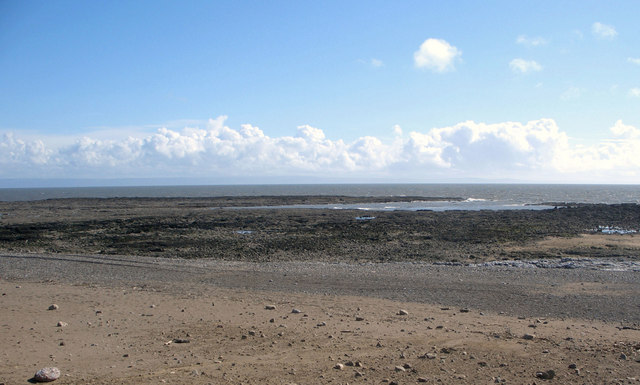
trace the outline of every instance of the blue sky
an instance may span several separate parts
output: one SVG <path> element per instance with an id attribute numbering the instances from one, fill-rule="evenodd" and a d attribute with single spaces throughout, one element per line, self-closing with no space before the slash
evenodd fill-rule
<path id="1" fill-rule="evenodd" d="M 482 2 L 388 1 L 284 2 L 270 1 L 167 2 L 161 1 L 1 1 L 0 9 L 0 179 L 187 177 L 222 183 L 228 181 L 295 182 L 299 180 L 425 182 L 478 180 L 545 182 L 640 183 L 640 3 L 636 1 L 486 1 Z"/>

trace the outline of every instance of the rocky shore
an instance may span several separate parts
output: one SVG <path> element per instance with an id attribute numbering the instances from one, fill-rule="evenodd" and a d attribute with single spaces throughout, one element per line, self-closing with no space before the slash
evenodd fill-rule
<path id="1" fill-rule="evenodd" d="M 417 197 L 340 197 L 311 196 L 307 197 L 269 197 L 169 199 L 69 199 L 26 202 L 0 202 L 0 252 L 19 252 L 154 256 L 187 259 L 207 258 L 253 262 L 284 261 L 382 262 L 399 261 L 479 263 L 483 261 L 575 257 L 620 257 L 638 260 L 640 251 L 633 233 L 622 241 L 613 233 L 609 239 L 597 236 L 604 234 L 602 229 L 638 230 L 640 226 L 640 206 L 633 204 L 609 205 L 564 205 L 552 210 L 537 210 L 417 212 L 403 211 L 364 212 L 360 210 L 282 209 L 267 207 L 288 204 L 313 204 L 425 200 L 435 198 Z M 237 207 L 266 206 L 261 209 L 237 209 Z M 574 241 L 582 236 L 596 236 L 579 242 Z"/>

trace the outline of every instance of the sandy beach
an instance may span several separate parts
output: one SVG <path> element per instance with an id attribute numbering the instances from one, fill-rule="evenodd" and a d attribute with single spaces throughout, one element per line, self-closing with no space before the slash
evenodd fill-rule
<path id="1" fill-rule="evenodd" d="M 588 231 L 595 223 L 628 227 L 638 216 L 632 211 L 620 216 L 620 207 L 578 207 L 552 223 L 553 212 L 489 213 L 394 213 L 378 216 L 384 225 L 354 223 L 351 213 L 295 211 L 284 215 L 276 211 L 226 211 L 209 208 L 211 201 L 169 206 L 166 201 L 102 200 L 61 200 L 31 204 L 3 203 L 0 267 L 1 353 L 0 384 L 28 384 L 38 369 L 54 365 L 63 373 L 56 383 L 125 384 L 347 384 L 359 383 L 528 384 L 632 384 L 640 380 L 640 278 L 637 265 L 639 245 L 636 234 L 610 235 Z M 306 227 L 314 228 L 319 244 L 350 228 L 340 242 L 352 254 L 359 247 L 370 254 L 353 260 L 331 250 L 323 257 L 315 247 L 287 248 L 276 240 L 308 238 Z M 451 228 L 454 219 L 469 235 L 463 243 L 448 232 L 431 232 L 423 255 L 378 258 L 396 253 L 400 244 L 416 240 L 415 229 Z M 226 255 L 183 258 L 180 238 L 187 244 L 200 237 L 214 243 L 232 239 Z M 248 250 L 264 250 L 264 258 L 239 258 L 235 254 L 252 242 Z M 491 224 L 511 224 L 521 235 L 506 235 Z M 143 251 L 153 239 L 163 244 L 164 251 Z M 485 224 L 480 241 L 469 228 L 480 222 Z M 397 245 L 382 237 L 384 228 L 393 233 Z M 105 248 L 119 239 L 126 248 Z M 205 216 L 211 225 L 209 233 L 202 230 Z M 445 256 L 437 257 L 435 244 L 441 246 Z M 127 230 L 148 226 L 134 236 Z M 256 233 L 240 234 L 235 231 L 249 228 Z M 265 231 L 277 221 L 279 231 Z M 327 230 L 331 224 L 339 229 L 334 234 Z"/>

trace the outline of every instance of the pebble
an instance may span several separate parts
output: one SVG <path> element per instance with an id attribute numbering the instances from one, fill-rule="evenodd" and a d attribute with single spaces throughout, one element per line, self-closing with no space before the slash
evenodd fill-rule
<path id="1" fill-rule="evenodd" d="M 541 371 L 536 373 L 536 377 L 540 379 L 549 380 L 554 378 L 555 376 L 555 371 L 553 370 L 549 370 L 544 372 Z"/>
<path id="2" fill-rule="evenodd" d="M 409 314 L 407 310 L 401 309 L 399 311 L 398 309 L 397 315 L 407 315 Z"/>
<path id="3" fill-rule="evenodd" d="M 344 365 L 340 363 L 337 363 L 334 367 L 334 369 L 341 370 L 344 368 Z"/>
<path id="4" fill-rule="evenodd" d="M 397 372 L 404 372 L 407 370 L 404 367 L 400 366 L 395 366 L 394 370 Z"/>
<path id="5" fill-rule="evenodd" d="M 365 320 L 364 317 L 358 316 L 356 316 L 355 319 L 357 321 L 363 321 Z"/>
<path id="6" fill-rule="evenodd" d="M 46 367 L 38 370 L 34 376 L 34 380 L 37 382 L 49 382 L 57 380 L 60 376 L 60 370 L 56 367 Z"/>
<path id="7" fill-rule="evenodd" d="M 274 305 L 266 305 L 265 308 L 267 310 L 275 310 L 276 308 L 276 306 Z"/>
<path id="8" fill-rule="evenodd" d="M 61 321 L 60 320 L 57 324 L 57 327 L 64 327 L 68 326 L 68 323 Z"/>
<path id="9" fill-rule="evenodd" d="M 428 379 L 424 377 L 418 377 L 417 380 L 417 382 L 419 382 L 423 383 L 428 382 Z"/>
<path id="10" fill-rule="evenodd" d="M 49 306 L 48 309 L 49 310 L 55 310 L 59 309 L 59 306 L 57 304 L 53 304 Z"/>
<path id="11" fill-rule="evenodd" d="M 534 335 L 528 334 L 524 334 L 522 338 L 526 340 L 532 340 L 536 337 Z"/>
<path id="12" fill-rule="evenodd" d="M 292 309 L 291 313 L 296 314 L 298 314 L 302 312 L 298 309 L 294 308 L 295 309 Z"/>

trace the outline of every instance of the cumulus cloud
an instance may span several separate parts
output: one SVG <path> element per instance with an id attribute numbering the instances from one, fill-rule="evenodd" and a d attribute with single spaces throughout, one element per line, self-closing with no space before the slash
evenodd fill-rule
<path id="1" fill-rule="evenodd" d="M 591 30 L 594 35 L 595 36 L 602 39 L 612 39 L 616 37 L 618 33 L 614 27 L 610 25 L 603 24 L 599 22 L 594 22 L 592 26 Z"/>
<path id="2" fill-rule="evenodd" d="M 509 66 L 513 72 L 520 73 L 536 72 L 542 70 L 542 66 L 535 61 L 531 60 L 528 61 L 520 58 L 517 58 L 512 60 L 509 64 Z"/>
<path id="3" fill-rule="evenodd" d="M 457 48 L 448 43 L 446 40 L 430 38 L 423 42 L 419 48 L 414 54 L 414 63 L 416 67 L 429 69 L 435 72 L 446 72 L 454 69 L 454 63 L 456 59 L 461 56 L 462 52 Z"/>
<path id="4" fill-rule="evenodd" d="M 201 127 L 188 127 L 181 130 L 161 129 L 145 137 L 114 140 L 95 139 L 88 136 L 56 149 L 39 140 L 26 141 L 8 133 L 0 138 L 0 178 L 83 177 L 154 177 L 295 176 L 301 175 L 357 177 L 380 176 L 429 180 L 438 176 L 547 179 L 582 173 L 593 179 L 600 171 L 606 179 L 619 174 L 640 178 L 640 129 L 618 120 L 610 129 L 611 136 L 595 145 L 586 147 L 571 145 L 568 135 L 551 119 L 541 119 L 526 123 L 508 122 L 490 124 L 467 121 L 452 126 L 433 128 L 428 130 L 405 132 L 398 126 L 391 127 L 394 137 L 388 140 L 366 135 L 351 142 L 328 138 L 322 129 L 306 125 L 299 126 L 292 136 L 271 137 L 256 126 L 246 124 L 234 129 L 225 124 L 225 116 L 209 121 Z"/>
<path id="5" fill-rule="evenodd" d="M 547 40 L 541 37 L 529 37 L 525 35 L 519 35 L 516 40 L 517 45 L 518 44 L 535 47 L 547 44 Z"/>
<path id="6" fill-rule="evenodd" d="M 635 88 L 631 88 L 628 93 L 629 96 L 632 97 L 640 97 L 640 88 L 636 87 Z"/>
<path id="7" fill-rule="evenodd" d="M 628 63 L 629 62 L 633 64 L 640 65 L 640 58 L 633 58 L 629 57 L 628 59 Z"/>

